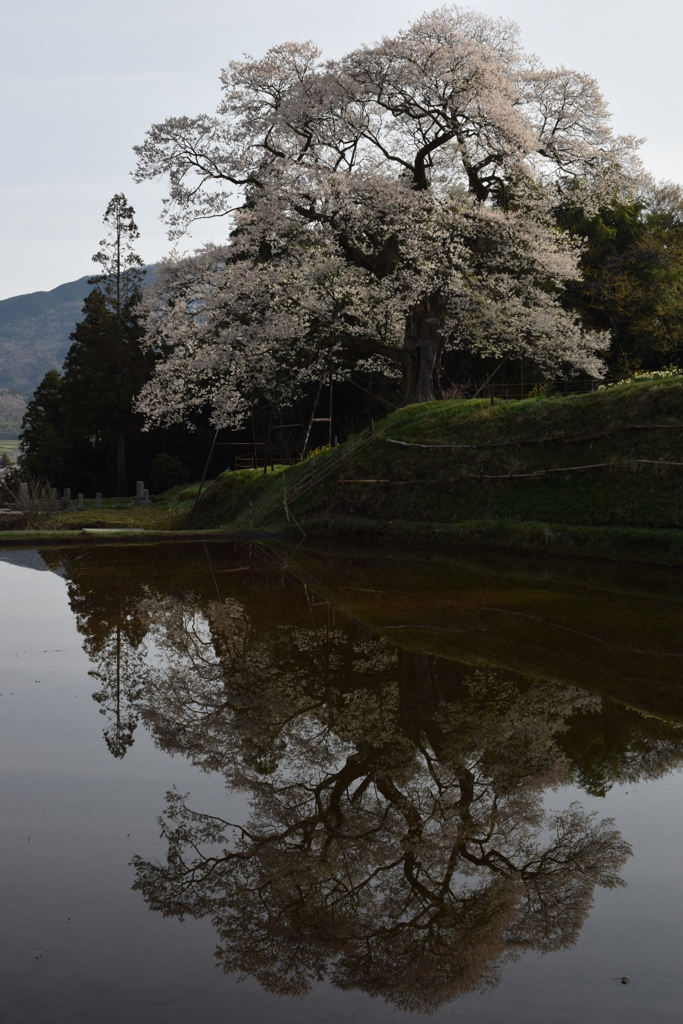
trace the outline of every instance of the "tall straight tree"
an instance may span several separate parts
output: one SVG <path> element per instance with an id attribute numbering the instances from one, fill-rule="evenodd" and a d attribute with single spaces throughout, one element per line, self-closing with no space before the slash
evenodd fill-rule
<path id="1" fill-rule="evenodd" d="M 115 420 L 117 463 L 118 495 L 124 497 L 127 493 L 127 478 L 125 429 L 127 394 L 130 389 L 130 349 L 138 339 L 139 330 L 133 310 L 141 298 L 144 263 L 132 245 L 139 237 L 139 231 L 134 220 L 134 210 L 122 192 L 113 196 L 108 205 L 103 218 L 108 233 L 100 243 L 101 249 L 92 259 L 102 267 L 102 273 L 90 279 L 90 283 L 96 285 L 97 296 L 91 295 L 93 307 L 99 306 L 96 316 L 109 339 L 117 392 L 119 401 L 115 401 Z"/>

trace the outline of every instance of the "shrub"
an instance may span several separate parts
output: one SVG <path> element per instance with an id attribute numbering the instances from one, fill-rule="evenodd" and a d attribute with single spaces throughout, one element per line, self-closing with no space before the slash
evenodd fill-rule
<path id="1" fill-rule="evenodd" d="M 167 454 L 160 454 L 155 457 L 151 466 L 151 481 L 155 493 L 160 494 L 172 487 L 186 484 L 189 480 L 189 471 L 183 462 L 175 456 Z"/>

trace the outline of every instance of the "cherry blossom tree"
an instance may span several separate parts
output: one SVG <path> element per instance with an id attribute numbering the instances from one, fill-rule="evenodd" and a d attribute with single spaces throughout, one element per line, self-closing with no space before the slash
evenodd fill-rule
<path id="1" fill-rule="evenodd" d="M 559 301 L 564 284 L 578 277 L 579 246 L 556 226 L 552 210 L 567 200 L 593 210 L 607 197 L 632 189 L 638 177 L 637 140 L 613 136 L 605 103 L 593 78 L 565 69 L 549 70 L 523 51 L 515 24 L 456 7 L 445 7 L 427 14 L 394 36 L 327 62 L 312 43 L 276 45 L 261 60 L 232 61 L 221 74 L 223 98 L 215 116 L 177 117 L 153 126 L 137 151 L 136 181 L 167 177 L 170 187 L 163 209 L 172 237 L 180 237 L 196 220 L 226 217 L 231 235 L 225 249 L 200 252 L 194 260 L 214 267 L 197 294 L 192 258 L 171 263 L 178 290 L 157 290 L 148 299 L 152 343 L 168 347 L 168 358 L 140 403 L 150 417 L 182 415 L 182 400 L 210 385 L 218 422 L 238 421 L 258 366 L 265 384 L 281 393 L 302 385 L 302 371 L 335 361 L 340 373 L 370 359 L 390 373 L 403 372 L 405 403 L 438 398 L 440 361 L 445 348 L 465 349 L 488 356 L 527 355 L 548 371 L 601 373 L 596 350 L 607 345 L 604 335 L 587 333 Z"/>

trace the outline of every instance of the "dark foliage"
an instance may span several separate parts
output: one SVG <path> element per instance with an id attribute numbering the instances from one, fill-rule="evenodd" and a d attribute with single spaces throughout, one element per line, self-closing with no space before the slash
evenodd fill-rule
<path id="1" fill-rule="evenodd" d="M 610 373 L 626 378 L 639 369 L 652 370 L 679 363 L 683 358 L 683 196 L 678 186 L 661 186 L 649 199 L 626 204 L 617 202 L 590 219 L 577 210 L 562 211 L 560 224 L 585 239 L 585 250 L 581 261 L 582 279 L 568 285 L 566 303 L 579 312 L 588 326 L 609 331 L 613 341 L 604 354 Z"/>
<path id="2" fill-rule="evenodd" d="M 159 454 L 153 460 L 151 466 L 151 480 L 154 493 L 159 494 L 175 486 L 186 484 L 189 480 L 189 473 L 186 465 L 175 456 L 167 454 Z"/>

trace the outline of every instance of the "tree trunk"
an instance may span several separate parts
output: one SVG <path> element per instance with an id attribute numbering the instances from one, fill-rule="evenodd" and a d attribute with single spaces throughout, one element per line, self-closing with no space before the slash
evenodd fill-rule
<path id="1" fill-rule="evenodd" d="M 404 347 L 403 373 L 404 377 L 404 397 L 399 407 L 435 400 L 440 392 L 438 380 L 439 368 L 445 340 L 442 334 L 440 320 L 434 317 L 426 317 L 415 321 L 408 327 Z"/>
<path id="2" fill-rule="evenodd" d="M 127 497 L 127 471 L 126 462 L 125 439 L 124 433 L 121 430 L 117 435 L 117 461 L 118 497 Z"/>

